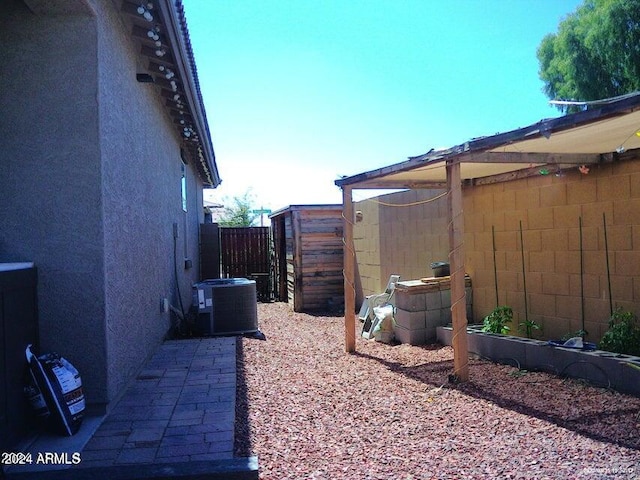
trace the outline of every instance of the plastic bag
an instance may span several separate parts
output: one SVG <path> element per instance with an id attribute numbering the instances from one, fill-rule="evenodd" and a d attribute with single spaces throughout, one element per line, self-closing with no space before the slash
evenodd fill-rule
<path id="1" fill-rule="evenodd" d="M 583 340 L 581 337 L 573 337 L 563 343 L 563 346 L 575 348 L 582 348 L 584 347 Z"/>
<path id="2" fill-rule="evenodd" d="M 395 321 L 393 317 L 394 309 L 393 305 L 385 305 L 385 306 L 373 308 L 376 319 L 375 325 L 373 329 L 373 334 L 376 341 L 386 343 L 390 343 L 394 337 L 394 333 L 393 328 Z"/>

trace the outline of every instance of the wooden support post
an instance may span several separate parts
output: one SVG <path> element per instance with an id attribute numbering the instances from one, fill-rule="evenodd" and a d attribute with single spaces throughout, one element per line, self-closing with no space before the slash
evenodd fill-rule
<path id="1" fill-rule="evenodd" d="M 355 351 L 356 347 L 355 334 L 355 253 L 353 239 L 353 226 L 354 212 L 352 198 L 352 188 L 348 186 L 343 186 L 343 220 L 344 226 L 343 230 L 344 242 L 343 250 L 344 262 L 344 270 L 345 322 L 345 351 L 350 353 Z"/>
<path id="2" fill-rule="evenodd" d="M 465 275 L 463 241 L 464 231 L 464 218 L 463 213 L 460 162 L 453 163 L 447 162 L 447 182 L 449 194 L 449 232 L 451 279 L 451 311 L 453 331 L 452 344 L 454 351 L 454 375 L 456 380 L 464 382 L 469 380 L 466 306 L 465 291 Z"/>

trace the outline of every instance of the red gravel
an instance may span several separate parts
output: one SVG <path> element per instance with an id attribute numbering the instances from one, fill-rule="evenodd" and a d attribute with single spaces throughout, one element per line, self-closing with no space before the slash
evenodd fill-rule
<path id="1" fill-rule="evenodd" d="M 617 479 L 640 478 L 640 399 L 543 373 L 519 372 L 516 368 L 473 359 L 470 363 L 470 382 L 453 386 L 446 381 L 453 368 L 453 352 L 450 347 L 434 346 L 420 347 L 404 345 L 391 346 L 358 338 L 357 354 L 345 354 L 343 317 L 325 317 L 293 313 L 288 304 L 258 304 L 260 328 L 268 340 L 242 339 L 239 343 L 236 455 L 258 455 L 261 479 Z"/>

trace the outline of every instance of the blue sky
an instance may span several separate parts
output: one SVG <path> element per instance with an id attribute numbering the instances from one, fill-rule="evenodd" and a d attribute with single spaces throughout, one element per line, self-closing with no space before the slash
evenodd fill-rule
<path id="1" fill-rule="evenodd" d="M 293 204 L 341 203 L 341 191 L 332 183 L 340 175 L 352 175 L 406 160 L 434 148 L 454 146 L 473 138 L 511 130 L 561 114 L 549 105 L 538 76 L 537 48 L 544 35 L 556 32 L 558 23 L 583 2 L 576 0 L 388 0 L 329 0 L 301 1 L 183 0 L 222 184 L 207 195 L 218 202 L 250 191 L 257 205 L 275 210 Z"/>

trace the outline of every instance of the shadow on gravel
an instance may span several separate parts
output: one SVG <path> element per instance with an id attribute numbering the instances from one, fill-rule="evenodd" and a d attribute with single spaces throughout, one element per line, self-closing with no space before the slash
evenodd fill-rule
<path id="1" fill-rule="evenodd" d="M 251 428 L 249 414 L 248 389 L 246 379 L 246 372 L 244 364 L 244 350 L 243 350 L 245 338 L 238 336 L 236 343 L 236 397 L 234 439 L 234 455 L 237 457 L 247 457 L 252 455 L 251 432 Z"/>
<path id="2" fill-rule="evenodd" d="M 567 382 L 572 394 L 579 394 L 579 390 L 583 390 L 587 395 L 589 389 L 597 388 L 576 380 L 562 379 L 553 375 L 514 370 L 514 375 L 506 374 L 497 376 L 496 364 L 482 360 L 470 360 L 470 381 L 466 383 L 452 384 L 447 382 L 448 376 L 453 370 L 453 360 L 427 363 L 414 366 L 406 366 L 397 362 L 392 362 L 366 353 L 354 352 L 354 355 L 383 364 L 391 371 L 430 385 L 458 391 L 475 398 L 488 401 L 500 407 L 549 422 L 595 440 L 612 444 L 640 451 L 640 437 L 637 433 L 640 422 L 640 398 L 625 405 L 618 405 L 617 393 L 610 391 L 612 395 L 606 398 L 612 403 L 606 405 L 606 411 L 594 411 L 602 408 L 603 404 L 593 405 L 589 411 L 579 411 L 579 400 L 574 396 L 570 396 L 560 403 L 554 394 L 549 395 L 549 388 L 544 389 L 548 397 L 541 394 L 540 384 L 553 381 L 560 382 Z M 474 369 L 478 374 L 484 369 L 493 369 L 492 375 L 483 374 L 478 376 L 482 378 L 492 377 L 491 383 L 479 383 L 474 380 Z M 518 389 L 504 389 L 504 382 L 518 382 Z M 604 393 L 606 390 L 596 389 Z M 511 391 L 518 392 L 510 395 Z"/>

